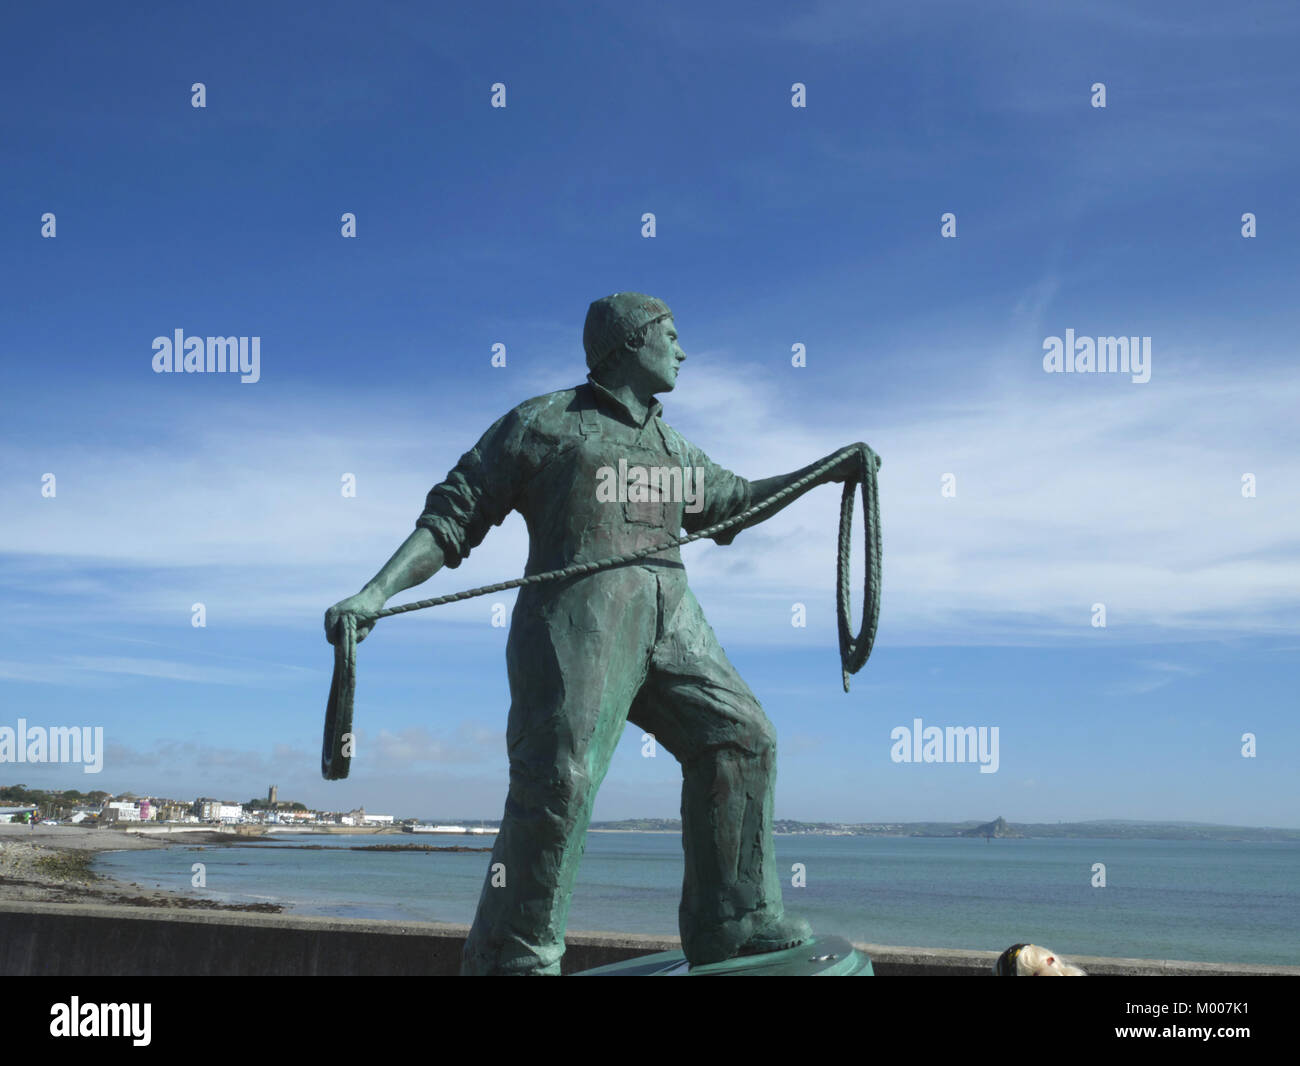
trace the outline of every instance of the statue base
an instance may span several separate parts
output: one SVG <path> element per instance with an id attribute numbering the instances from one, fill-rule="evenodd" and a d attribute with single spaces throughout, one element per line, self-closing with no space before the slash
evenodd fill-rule
<path id="1" fill-rule="evenodd" d="M 874 976 L 870 959 L 841 937 L 818 935 L 808 943 L 787 950 L 739 957 L 703 966 L 690 967 L 681 951 L 671 951 L 643 956 L 579 972 L 577 976 Z"/>

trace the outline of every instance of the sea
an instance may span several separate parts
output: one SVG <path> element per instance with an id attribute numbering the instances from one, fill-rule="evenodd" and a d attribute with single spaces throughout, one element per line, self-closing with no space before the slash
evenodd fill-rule
<path id="1" fill-rule="evenodd" d="M 787 911 L 808 917 L 814 929 L 864 943 L 1000 951 L 1018 942 L 1042 943 L 1058 953 L 1214 962 L 1300 965 L 1300 843 L 1048 839 L 878 838 L 800 834 L 775 837 Z M 212 847 L 178 845 L 163 849 L 101 853 L 95 870 L 118 879 L 231 903 L 276 903 L 292 914 L 470 924 L 490 861 L 489 852 L 354 851 L 351 845 L 400 844 L 491 846 L 492 836 L 276 834 L 266 843 Z M 683 866 L 680 837 L 677 833 L 591 832 L 568 919 L 570 930 L 676 935 Z"/>

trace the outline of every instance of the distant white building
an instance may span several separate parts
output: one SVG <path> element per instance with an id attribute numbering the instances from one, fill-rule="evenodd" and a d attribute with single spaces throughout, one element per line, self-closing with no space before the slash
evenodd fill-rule
<path id="1" fill-rule="evenodd" d="M 107 812 L 112 812 L 109 817 L 124 822 L 137 822 L 142 820 L 140 809 L 134 802 L 120 801 L 110 801 L 104 807 Z"/>
<path id="2" fill-rule="evenodd" d="M 243 816 L 243 809 L 242 804 L 223 804 L 219 804 L 218 820 L 225 824 L 237 823 L 241 821 Z"/>
<path id="3" fill-rule="evenodd" d="M 394 821 L 394 816 L 379 814 L 371 814 L 367 813 L 364 817 L 365 824 L 391 825 Z"/>

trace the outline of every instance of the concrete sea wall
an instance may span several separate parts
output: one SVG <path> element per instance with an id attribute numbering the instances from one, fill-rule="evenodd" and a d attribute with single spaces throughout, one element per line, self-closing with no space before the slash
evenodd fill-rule
<path id="1" fill-rule="evenodd" d="M 435 976 L 456 975 L 467 926 L 356 920 L 218 911 L 183 911 L 96 905 L 0 902 L 0 976 L 335 976 L 358 975 Z M 998 953 L 990 952 L 858 944 L 871 958 L 877 976 L 988 976 Z M 1070 956 L 1093 975 L 1300 975 L 1300 966 L 1264 966 Z M 572 933 L 567 937 L 566 973 L 678 947 L 677 939 L 610 933 Z"/>

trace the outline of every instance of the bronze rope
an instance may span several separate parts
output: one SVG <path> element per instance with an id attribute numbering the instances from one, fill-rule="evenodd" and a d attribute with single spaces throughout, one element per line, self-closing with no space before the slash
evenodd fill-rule
<path id="1" fill-rule="evenodd" d="M 858 449 L 858 469 L 845 480 L 841 502 L 837 555 L 837 614 L 843 686 L 849 692 L 849 677 L 860 670 L 870 655 L 878 625 L 881 576 L 881 543 L 877 475 L 880 459 L 869 449 Z M 376 619 L 437 606 L 533 584 L 579 576 L 624 565 L 671 548 L 681 546 L 742 524 L 758 513 L 816 481 L 840 463 L 849 449 L 842 449 L 827 457 L 806 475 L 733 517 L 692 534 L 616 557 L 581 564 L 384 609 L 372 616 Z M 322 775 L 329 780 L 347 778 L 350 769 L 352 724 L 356 666 L 356 614 L 344 613 L 335 645 L 335 665 L 326 715 L 322 753 Z M 850 576 L 852 507 L 859 485 L 863 494 L 863 513 L 867 564 L 866 568 L 862 622 L 856 637 L 851 633 L 850 604 Z"/>

